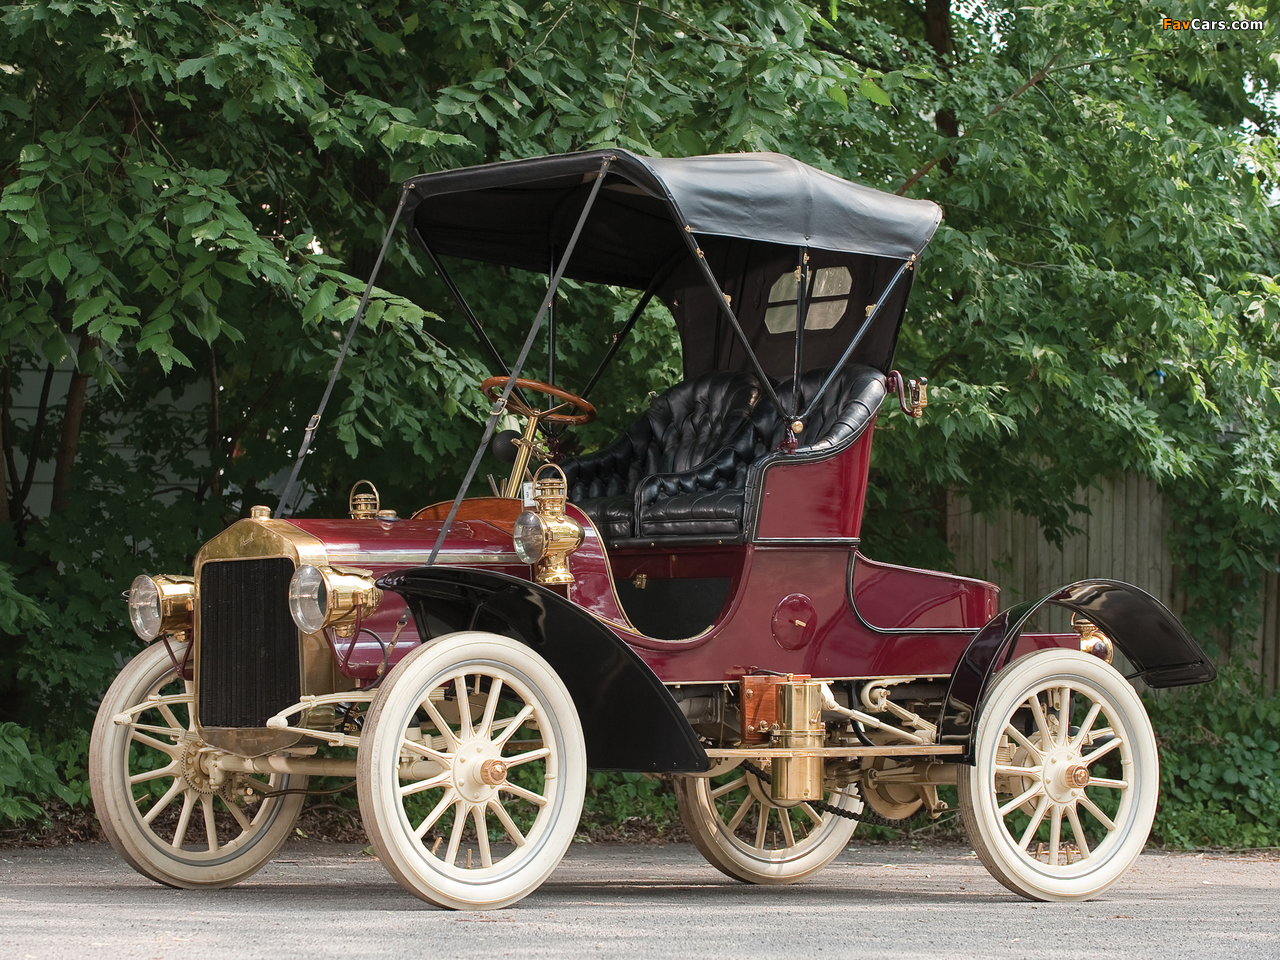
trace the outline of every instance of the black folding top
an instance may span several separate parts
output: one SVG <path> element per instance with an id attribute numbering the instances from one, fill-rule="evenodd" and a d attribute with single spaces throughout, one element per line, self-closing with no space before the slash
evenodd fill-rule
<path id="1" fill-rule="evenodd" d="M 885 371 L 891 362 L 911 280 L 888 286 L 905 262 L 922 251 L 939 224 L 941 209 L 932 202 L 902 198 L 844 180 L 777 153 L 744 153 L 669 159 L 644 157 L 618 148 L 489 164 L 419 176 L 407 182 L 405 216 L 432 253 L 546 273 L 562 255 L 606 158 L 612 160 L 564 275 L 572 279 L 653 291 L 671 310 L 681 337 L 686 379 L 710 370 L 756 369 L 777 380 L 836 364 L 856 334 L 860 338 L 849 360 Z M 812 269 L 848 271 L 833 279 L 847 297 L 842 315 L 806 325 L 801 363 L 796 363 L 795 329 L 771 329 L 766 317 L 778 300 L 774 285 L 793 272 L 803 249 Z M 691 252 L 686 232 L 692 236 L 736 314 L 742 337 L 724 320 L 719 300 Z M 873 325 L 859 336 L 861 321 L 878 305 Z"/>
<path id="2" fill-rule="evenodd" d="M 604 158 L 615 158 L 567 274 L 577 279 L 644 288 L 666 261 L 681 254 L 683 244 L 677 230 L 688 226 L 694 234 L 902 260 L 921 252 L 939 224 L 940 208 L 932 202 L 902 198 L 844 180 L 777 153 L 726 154 L 683 158 L 649 158 L 619 148 L 504 162 L 419 176 L 406 183 L 412 190 L 405 209 L 422 238 L 436 253 L 546 272 L 557 247 L 563 248 Z"/>

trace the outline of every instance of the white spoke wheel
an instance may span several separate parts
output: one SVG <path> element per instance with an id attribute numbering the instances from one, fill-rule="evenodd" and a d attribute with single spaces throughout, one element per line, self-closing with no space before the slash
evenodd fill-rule
<path id="1" fill-rule="evenodd" d="M 786 807 L 777 806 L 770 797 L 770 786 L 741 765 L 728 772 L 714 777 L 680 777 L 675 780 L 676 799 L 683 824 L 695 846 L 712 865 L 734 879 L 757 884 L 788 884 L 807 878 L 823 868 L 848 845 L 858 822 L 804 803 Z M 841 809 L 860 814 L 863 804 L 852 789 L 827 793 L 826 802 Z M 768 773 L 769 761 L 757 758 L 753 764 Z"/>
<path id="2" fill-rule="evenodd" d="M 304 800 L 302 794 L 268 795 L 277 790 L 306 788 L 306 777 L 277 775 L 266 777 L 232 774 L 217 782 L 209 775 L 217 753 L 200 739 L 194 722 L 192 685 L 177 677 L 164 643 L 158 642 L 133 658 L 116 678 L 100 705 L 91 738 L 89 772 L 95 810 L 105 835 L 122 858 L 142 874 L 162 884 L 184 888 L 225 887 L 243 880 L 268 863 L 290 834 Z M 174 648 L 180 661 L 185 647 Z M 125 722 L 116 722 L 121 713 L 129 716 Z M 154 698 L 145 709 L 134 709 Z"/>
<path id="3" fill-rule="evenodd" d="M 977 728 L 975 766 L 962 770 L 958 791 L 962 818 L 975 852 L 994 877 L 1011 890 L 1031 900 L 1082 900 L 1094 897 L 1115 883 L 1142 852 L 1155 815 L 1159 782 L 1157 747 L 1151 724 L 1135 690 L 1119 672 L 1099 659 L 1074 650 L 1045 650 L 1016 659 L 998 673 L 983 703 Z"/>
<path id="4" fill-rule="evenodd" d="M 359 803 L 366 831 L 385 868 L 411 893 L 438 906 L 457 909 L 494 909 L 509 905 L 537 889 L 557 866 L 573 839 L 580 817 L 587 782 L 585 740 L 574 703 L 560 678 L 545 660 L 521 643 L 495 634 L 464 632 L 444 636 L 413 651 L 387 676 L 366 717 L 358 757 Z"/>

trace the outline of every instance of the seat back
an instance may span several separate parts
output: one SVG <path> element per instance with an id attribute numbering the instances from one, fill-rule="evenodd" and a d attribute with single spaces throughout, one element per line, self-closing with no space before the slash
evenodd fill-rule
<path id="1" fill-rule="evenodd" d="M 879 409 L 886 393 L 884 374 L 866 365 L 846 364 L 805 422 L 803 432 L 797 436 L 798 446 L 796 454 L 815 453 L 845 445 L 859 435 Z M 758 460 L 778 450 L 786 434 L 795 386 L 791 379 L 776 388 L 782 411 L 775 410 L 769 402 L 759 403 L 753 416 L 757 447 L 756 456 Z M 800 377 L 798 410 L 802 415 L 831 371 L 820 369 L 807 372 Z"/>
<path id="2" fill-rule="evenodd" d="M 577 502 L 600 497 L 633 494 L 644 476 L 683 472 L 699 465 L 738 433 L 751 414 L 760 392 L 756 379 L 749 373 L 713 371 L 676 385 L 654 400 L 649 408 L 610 446 L 587 456 L 568 459 L 562 463 L 569 485 L 569 500 Z"/>

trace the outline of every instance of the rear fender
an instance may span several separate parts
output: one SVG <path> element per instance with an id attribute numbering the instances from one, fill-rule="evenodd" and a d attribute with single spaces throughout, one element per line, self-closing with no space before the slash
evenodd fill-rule
<path id="1" fill-rule="evenodd" d="M 678 706 L 659 679 L 627 644 L 575 604 L 542 586 L 501 573 L 470 568 L 431 566 L 401 571 L 381 578 L 377 585 L 400 594 L 411 609 L 424 644 L 433 640 L 432 624 L 444 624 L 449 631 L 471 629 L 501 634 L 525 644 L 542 656 L 563 680 L 576 705 L 585 735 L 588 765 L 595 769 L 652 772 L 702 772 L 710 768 L 707 753 Z"/>
<path id="2" fill-rule="evenodd" d="M 1182 624 L 1161 602 L 1138 587 L 1118 581 L 1096 579 L 1076 582 L 1056 590 L 1039 600 L 1021 603 L 994 616 L 973 638 L 955 666 L 939 723 L 939 743 L 965 745 L 962 761 L 973 764 L 975 734 L 980 706 L 995 673 L 1013 657 L 1017 641 L 1029 618 L 1046 603 L 1062 606 L 1093 623 L 1116 644 L 1135 669 L 1127 678 L 1143 680 L 1148 686 L 1158 688 L 1207 682 L 1214 679 L 1218 672 Z"/>

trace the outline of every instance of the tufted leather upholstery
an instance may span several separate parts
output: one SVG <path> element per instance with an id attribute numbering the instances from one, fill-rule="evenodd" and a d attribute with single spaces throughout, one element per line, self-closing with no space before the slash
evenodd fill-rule
<path id="1" fill-rule="evenodd" d="M 841 446 L 857 437 L 879 408 L 886 394 L 884 373 L 867 366 L 850 363 L 844 367 L 806 422 L 795 454 L 818 453 Z M 757 460 L 777 450 L 786 433 L 788 417 L 782 416 L 767 402 L 759 405 L 753 413 Z M 802 414 L 829 374 L 830 370 L 814 370 L 801 375 L 799 409 Z M 777 387 L 777 391 L 783 411 L 790 412 L 794 383 L 789 379 Z"/>
<path id="2" fill-rule="evenodd" d="M 754 377 L 748 373 L 712 372 L 672 387 L 608 448 L 561 463 L 569 483 L 569 499 L 585 511 L 606 540 L 657 537 L 738 537 L 743 533 L 746 489 L 754 473 L 756 486 L 763 461 L 773 458 L 785 436 L 788 420 L 762 395 Z M 871 367 L 850 364 L 841 371 L 807 422 L 794 455 L 818 454 L 840 448 L 860 435 L 881 405 L 886 393 L 884 375 Z M 830 372 L 817 369 L 801 376 L 799 409 L 803 412 Z M 789 380 L 777 386 L 783 411 L 789 411 L 794 384 Z"/>
<path id="3" fill-rule="evenodd" d="M 743 498 L 747 469 L 755 454 L 755 438 L 750 418 L 760 394 L 756 379 L 748 373 L 714 371 L 670 388 L 608 448 L 561 463 L 569 485 L 569 499 L 587 513 L 607 540 L 644 536 L 686 535 L 691 536 L 737 535 L 742 531 Z"/>

